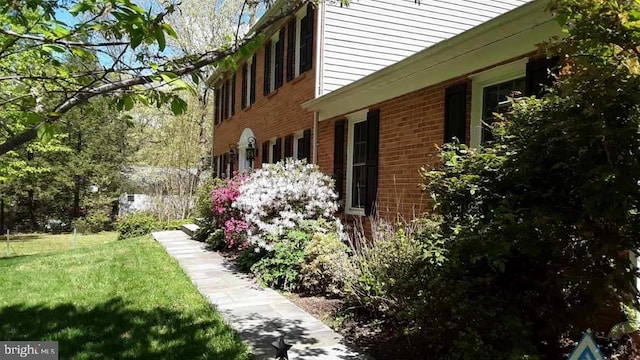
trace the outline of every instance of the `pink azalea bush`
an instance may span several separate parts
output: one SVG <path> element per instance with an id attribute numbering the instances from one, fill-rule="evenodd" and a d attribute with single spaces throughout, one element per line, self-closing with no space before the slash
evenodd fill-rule
<path id="1" fill-rule="evenodd" d="M 215 222 L 223 231 L 225 243 L 230 248 L 236 247 L 241 248 L 245 247 L 246 243 L 246 237 L 248 225 L 243 219 L 243 214 L 236 208 L 232 205 L 236 201 L 240 194 L 239 188 L 242 183 L 246 180 L 246 176 L 242 175 L 238 175 L 228 180 L 221 186 L 214 188 L 211 193 L 212 205 L 212 214 Z"/>

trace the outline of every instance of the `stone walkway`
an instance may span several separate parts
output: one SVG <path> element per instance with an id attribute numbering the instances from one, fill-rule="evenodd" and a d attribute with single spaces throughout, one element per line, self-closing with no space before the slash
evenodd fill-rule
<path id="1" fill-rule="evenodd" d="M 250 346 L 256 359 L 274 359 L 275 351 L 271 344 L 277 342 L 280 335 L 284 335 L 286 343 L 294 345 L 289 351 L 289 360 L 302 359 L 306 360 L 319 359 L 368 359 L 344 344 L 343 338 L 321 322 L 310 315 L 273 290 L 261 288 L 251 279 L 237 271 L 231 263 L 216 253 L 204 250 L 204 244 L 190 239 L 183 231 L 164 231 L 152 233 L 153 237 L 166 248 L 167 252 L 176 260 L 198 289 L 217 309 L 225 319 L 239 334 L 242 340 Z"/>

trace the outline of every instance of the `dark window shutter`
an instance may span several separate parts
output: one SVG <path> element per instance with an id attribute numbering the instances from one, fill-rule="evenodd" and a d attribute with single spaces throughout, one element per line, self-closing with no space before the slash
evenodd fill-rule
<path id="1" fill-rule="evenodd" d="M 530 96 L 534 95 L 537 97 L 544 96 L 545 92 L 545 87 L 552 87 L 554 79 L 552 73 L 557 73 L 559 69 L 558 68 L 559 58 L 554 57 L 549 59 L 545 58 L 529 61 L 526 68 L 526 82 L 525 86 L 526 92 L 525 96 Z"/>
<path id="2" fill-rule="evenodd" d="M 225 81 L 222 85 L 221 91 L 220 108 L 221 113 L 220 116 L 220 122 L 222 122 L 226 117 L 226 110 L 227 108 L 225 104 L 226 104 L 226 83 Z"/>
<path id="3" fill-rule="evenodd" d="M 251 71 L 250 96 L 249 94 L 250 100 L 250 104 L 254 104 L 256 97 L 256 73 L 257 59 L 255 53 L 252 58 Z"/>
<path id="4" fill-rule="evenodd" d="M 215 101 L 214 102 L 214 124 L 218 124 L 219 123 L 220 113 L 220 91 L 217 87 L 214 92 Z"/>
<path id="5" fill-rule="evenodd" d="M 284 59 L 285 39 L 285 33 L 284 28 L 279 31 L 279 39 L 276 45 L 276 50 L 275 63 L 276 61 L 274 72 L 275 70 L 275 79 L 274 88 L 276 89 L 282 86 L 283 82 Z"/>
<path id="6" fill-rule="evenodd" d="M 222 176 L 220 177 L 227 177 L 227 172 L 228 158 L 227 153 L 224 153 L 222 156 L 222 169 L 221 167 Z"/>
<path id="7" fill-rule="evenodd" d="M 248 78 L 247 74 L 248 68 L 247 64 L 245 63 L 242 68 L 242 75 L 241 79 L 242 83 L 241 98 L 241 107 L 242 109 L 246 108 L 247 104 L 246 100 L 247 98 L 247 84 Z"/>
<path id="8" fill-rule="evenodd" d="M 467 88 L 467 84 L 463 83 L 449 87 L 445 91 L 445 111 L 444 142 L 451 142 L 453 137 L 456 137 L 460 143 L 464 144 L 466 140 Z"/>
<path id="9" fill-rule="evenodd" d="M 275 143 L 274 150 L 273 159 L 273 163 L 275 163 L 281 160 L 282 158 L 282 138 L 277 138 Z"/>
<path id="10" fill-rule="evenodd" d="M 380 112 L 379 108 L 374 110 L 370 110 L 367 115 L 367 151 L 366 174 L 366 188 L 365 211 L 365 215 L 369 216 L 375 214 L 375 209 L 377 197 L 378 183 L 378 165 L 379 143 L 379 134 Z"/>
<path id="11" fill-rule="evenodd" d="M 269 40 L 265 46 L 264 66 L 263 79 L 263 94 L 266 95 L 270 93 L 270 80 L 271 58 L 271 48 L 272 44 Z"/>
<path id="12" fill-rule="evenodd" d="M 226 81 L 224 87 L 224 102 L 223 106 L 224 110 L 224 119 L 226 119 L 230 117 L 230 109 L 229 105 L 230 99 L 230 86 L 229 81 Z"/>
<path id="13" fill-rule="evenodd" d="M 307 6 L 307 14 L 301 21 L 300 50 L 300 73 L 308 70 L 312 68 L 313 59 L 314 13 L 314 9 L 313 5 L 309 3 Z"/>
<path id="14" fill-rule="evenodd" d="M 285 136 L 284 152 L 284 156 L 285 158 L 289 158 L 293 157 L 293 142 L 294 138 L 293 134 L 292 134 Z"/>
<path id="15" fill-rule="evenodd" d="M 235 113 L 235 108 L 236 88 L 236 74 L 234 73 L 232 80 L 230 89 L 231 95 L 230 114 L 232 117 Z"/>
<path id="16" fill-rule="evenodd" d="M 296 27 L 296 17 L 295 19 L 290 20 L 287 26 L 287 55 L 286 80 L 288 81 L 292 80 L 295 76 L 295 57 Z"/>
<path id="17" fill-rule="evenodd" d="M 345 120 L 339 120 L 335 122 L 334 133 L 334 157 L 333 170 L 336 192 L 338 196 L 338 200 L 342 200 L 344 197 L 344 181 L 345 167 L 344 150 Z"/>
<path id="18" fill-rule="evenodd" d="M 262 145 L 262 163 L 265 164 L 269 162 L 269 147 L 270 143 L 269 141 L 265 141 Z"/>
<path id="19" fill-rule="evenodd" d="M 303 131 L 304 154 L 304 158 L 306 158 L 307 162 L 307 163 L 311 163 L 311 131 L 312 130 L 308 129 Z"/>

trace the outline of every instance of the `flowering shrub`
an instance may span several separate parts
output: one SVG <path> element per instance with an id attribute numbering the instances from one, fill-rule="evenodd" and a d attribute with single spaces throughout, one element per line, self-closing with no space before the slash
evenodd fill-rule
<path id="1" fill-rule="evenodd" d="M 237 175 L 220 186 L 214 188 L 211 193 L 212 205 L 212 216 L 215 223 L 218 227 L 222 228 L 226 245 L 230 248 L 235 247 L 243 247 L 245 243 L 247 224 L 243 219 L 243 215 L 240 210 L 232 206 L 239 196 L 239 187 L 247 177 L 241 175 Z"/>
<path id="2" fill-rule="evenodd" d="M 248 242 L 266 250 L 271 250 L 275 242 L 279 240 L 288 230 L 297 227 L 302 221 L 324 219 L 333 223 L 337 221 L 332 215 L 338 208 L 336 200 L 337 196 L 333 189 L 333 179 L 319 171 L 317 166 L 308 164 L 304 161 L 288 160 L 266 165 L 262 168 L 253 172 L 239 187 L 239 195 L 234 202 L 233 207 L 244 214 L 247 227 Z"/>

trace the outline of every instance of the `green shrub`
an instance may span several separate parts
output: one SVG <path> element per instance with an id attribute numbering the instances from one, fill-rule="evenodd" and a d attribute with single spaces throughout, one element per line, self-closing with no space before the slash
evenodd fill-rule
<path id="1" fill-rule="evenodd" d="M 354 246 L 354 254 L 342 269 L 345 295 L 347 302 L 357 305 L 374 315 L 393 318 L 399 321 L 410 320 L 410 312 L 419 305 L 422 289 L 423 272 L 428 263 L 425 258 L 422 244 L 414 237 L 416 224 L 410 224 L 406 226 L 393 226 L 387 223 L 382 222 L 375 227 L 372 242 L 364 241 Z"/>
<path id="2" fill-rule="evenodd" d="M 267 255 L 267 252 L 263 249 L 255 245 L 251 245 L 244 249 L 240 255 L 235 261 L 235 263 L 240 271 L 247 273 L 251 271 L 252 266 L 258 262 Z M 223 242 L 222 246 L 224 247 L 225 243 Z"/>
<path id="3" fill-rule="evenodd" d="M 343 279 L 344 274 L 342 272 L 348 259 L 348 248 L 335 233 L 327 234 L 319 233 L 315 233 L 307 245 L 304 250 L 304 262 L 300 271 L 300 281 L 302 289 L 308 293 L 322 295 L 342 295 L 344 286 Z"/>
<path id="4" fill-rule="evenodd" d="M 75 227 L 77 231 L 84 234 L 97 233 L 103 231 L 107 231 L 111 230 L 112 226 L 112 221 L 107 211 L 94 211 L 87 216 L 83 218 L 77 219 L 74 223 Z"/>
<path id="5" fill-rule="evenodd" d="M 260 260 L 251 267 L 252 272 L 256 275 L 258 282 L 265 286 L 288 291 L 293 291 L 303 289 L 302 281 L 303 279 L 301 272 L 306 258 L 305 251 L 313 235 L 319 232 L 323 232 L 332 227 L 332 225 L 323 220 L 308 220 L 300 222 L 296 228 L 290 229 L 280 237 L 273 239 L 267 241 L 273 245 L 270 251 L 263 250 L 257 255 L 261 256 Z"/>
<path id="6" fill-rule="evenodd" d="M 207 218 L 211 218 L 212 208 L 212 200 L 211 196 L 212 190 L 220 186 L 222 186 L 226 183 L 224 181 L 218 178 L 209 178 L 196 190 L 195 210 L 198 217 Z"/>
<path id="7" fill-rule="evenodd" d="M 282 238 L 277 241 L 272 241 L 273 245 L 273 250 L 250 268 L 256 276 L 259 283 L 265 286 L 288 291 L 293 291 L 298 289 L 300 285 L 300 272 L 305 258 L 304 251 L 310 239 L 311 234 L 303 229 L 296 228 L 288 231 Z"/>
<path id="8" fill-rule="evenodd" d="M 153 231 L 162 230 L 165 228 L 166 224 L 156 218 L 156 216 L 147 212 L 134 212 L 136 213 L 129 214 L 120 218 L 116 221 L 116 229 L 119 233 L 118 238 L 123 239 L 145 235 Z"/>

